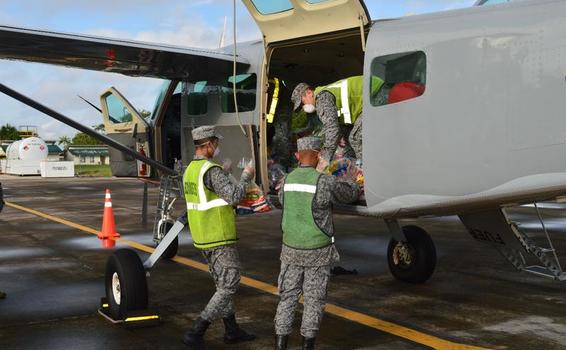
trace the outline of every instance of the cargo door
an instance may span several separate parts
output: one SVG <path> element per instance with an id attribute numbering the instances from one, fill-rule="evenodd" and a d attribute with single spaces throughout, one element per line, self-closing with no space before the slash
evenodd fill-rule
<path id="1" fill-rule="evenodd" d="M 124 98 L 120 92 L 113 87 L 111 87 L 100 96 L 103 116 L 103 122 L 107 136 L 127 146 L 141 154 L 151 158 L 150 142 L 150 125 L 128 101 Z M 148 165 L 137 160 L 132 157 L 110 147 L 110 165 L 113 176 L 149 177 L 152 171 Z"/>
<path id="2" fill-rule="evenodd" d="M 278 42 L 334 32 L 355 28 L 363 28 L 371 22 L 370 17 L 363 0 L 246 0 L 242 0 L 262 32 L 267 45 Z"/>

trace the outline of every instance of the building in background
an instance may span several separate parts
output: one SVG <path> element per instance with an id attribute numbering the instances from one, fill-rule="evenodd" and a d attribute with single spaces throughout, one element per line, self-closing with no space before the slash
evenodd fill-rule
<path id="1" fill-rule="evenodd" d="M 73 161 L 75 165 L 110 165 L 108 147 L 104 145 L 70 145 L 67 149 L 65 153 L 65 160 Z"/>

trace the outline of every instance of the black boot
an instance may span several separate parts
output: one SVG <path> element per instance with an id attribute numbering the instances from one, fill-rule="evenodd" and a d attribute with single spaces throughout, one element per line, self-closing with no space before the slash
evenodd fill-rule
<path id="1" fill-rule="evenodd" d="M 286 350 L 287 348 L 288 335 L 277 335 L 276 337 L 276 341 L 275 350 Z"/>
<path id="2" fill-rule="evenodd" d="M 189 346 L 195 350 L 207 350 L 204 340 L 204 334 L 211 323 L 203 318 L 199 317 L 193 325 L 192 329 L 186 332 L 183 337 L 183 343 Z"/>
<path id="3" fill-rule="evenodd" d="M 225 327 L 224 344 L 234 344 L 246 341 L 250 341 L 255 339 L 256 337 L 255 335 L 246 332 L 240 328 L 236 321 L 235 315 L 234 314 L 228 317 L 222 319 L 223 320 Z"/>
<path id="4" fill-rule="evenodd" d="M 315 348 L 315 338 L 309 338 L 303 337 L 303 342 L 302 349 L 305 350 L 314 350 Z"/>

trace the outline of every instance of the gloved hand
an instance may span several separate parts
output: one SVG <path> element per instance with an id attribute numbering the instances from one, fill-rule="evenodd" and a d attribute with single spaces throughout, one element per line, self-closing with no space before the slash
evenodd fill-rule
<path id="1" fill-rule="evenodd" d="M 250 160 L 243 170 L 242 177 L 246 176 L 249 179 L 253 179 L 255 175 L 255 167 L 253 161 L 254 160 Z M 248 174 L 246 175 L 243 174 Z"/>

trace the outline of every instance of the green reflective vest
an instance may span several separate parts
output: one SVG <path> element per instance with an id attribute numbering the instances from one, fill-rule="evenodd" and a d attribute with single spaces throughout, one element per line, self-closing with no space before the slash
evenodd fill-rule
<path id="1" fill-rule="evenodd" d="M 336 82 L 326 86 L 318 87 L 315 90 L 315 96 L 322 91 L 327 91 L 333 94 L 336 100 L 336 104 L 341 124 L 354 124 L 362 112 L 363 102 L 363 76 L 354 76 Z M 383 80 L 375 76 L 372 76 L 371 80 L 371 94 L 372 96 L 380 89 L 383 84 Z"/>
<path id="2" fill-rule="evenodd" d="M 333 237 L 326 234 L 315 222 L 312 211 L 312 204 L 315 197 L 318 181 L 321 174 L 311 167 L 298 168 L 286 176 L 283 191 L 283 212 L 282 219 L 283 243 L 291 248 L 309 250 L 325 247 L 333 243 Z"/>
<path id="3" fill-rule="evenodd" d="M 189 226 L 193 241 L 195 247 L 201 249 L 211 248 L 235 243 L 237 240 L 235 220 L 234 212 L 232 206 L 222 199 L 215 193 L 207 188 L 204 183 L 204 174 L 213 167 L 219 167 L 221 166 L 207 160 L 193 160 L 186 169 L 183 179 L 184 190 L 187 207 Z"/>

